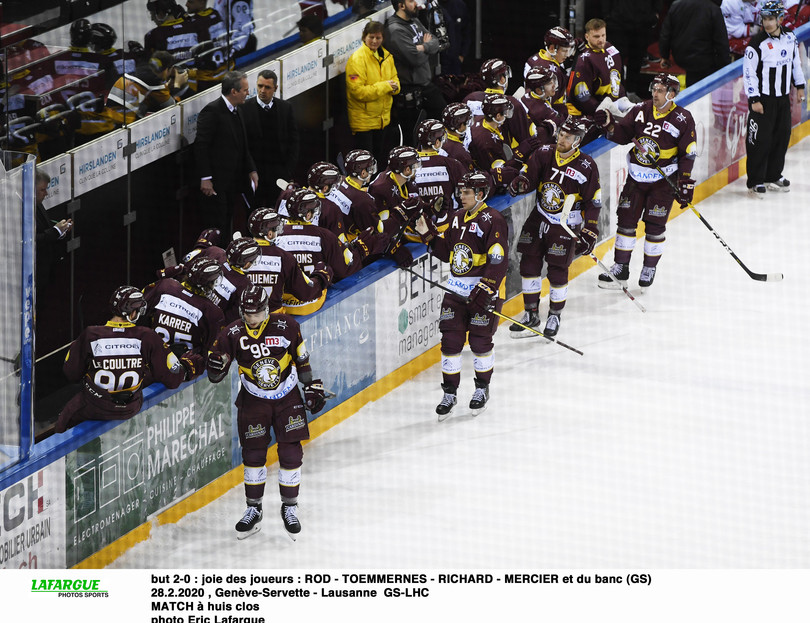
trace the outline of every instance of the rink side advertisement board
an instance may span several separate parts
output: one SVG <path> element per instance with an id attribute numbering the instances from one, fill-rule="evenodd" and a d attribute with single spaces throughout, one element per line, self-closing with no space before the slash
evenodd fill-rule
<path id="1" fill-rule="evenodd" d="M 66 511 L 66 566 L 73 566 L 147 521 L 152 516 L 231 469 L 231 398 L 229 385 L 201 381 L 188 387 L 88 443 L 66 457 L 65 469 Z"/>
<path id="2" fill-rule="evenodd" d="M 362 20 L 329 35 L 328 46 L 329 53 L 332 57 L 332 63 L 329 67 L 329 74 L 330 78 L 343 73 L 350 56 L 362 46 L 361 35 L 366 24 L 366 20 Z"/>
<path id="3" fill-rule="evenodd" d="M 2 514 L 0 525 L 0 569 L 64 569 L 66 565 L 65 544 L 65 487 L 64 476 L 65 458 L 60 459 L 33 473 L 0 492 L 0 507 Z"/>
<path id="4" fill-rule="evenodd" d="M 180 134 L 181 128 L 179 107 L 174 106 L 166 110 L 152 114 L 130 125 L 130 142 L 135 150 L 130 154 L 131 161 L 131 170 L 135 170 L 174 152 L 180 148 Z"/>
<path id="5" fill-rule="evenodd" d="M 323 39 L 319 39 L 281 58 L 282 74 L 279 78 L 283 85 L 285 99 L 289 99 L 314 87 L 326 81 L 326 70 L 323 64 L 326 54 L 327 42 Z"/>
<path id="6" fill-rule="evenodd" d="M 308 348 L 314 378 L 322 379 L 324 386 L 336 394 L 336 398 L 328 401 L 325 410 L 330 409 L 350 398 L 376 381 L 375 358 L 377 343 L 374 287 L 365 287 L 343 300 L 308 317 L 301 324 L 301 332 Z"/>
<path id="7" fill-rule="evenodd" d="M 127 164 L 123 155 L 125 147 L 128 143 L 129 130 L 123 129 L 88 143 L 72 152 L 73 160 L 73 196 L 76 197 L 115 180 L 127 174 Z"/>

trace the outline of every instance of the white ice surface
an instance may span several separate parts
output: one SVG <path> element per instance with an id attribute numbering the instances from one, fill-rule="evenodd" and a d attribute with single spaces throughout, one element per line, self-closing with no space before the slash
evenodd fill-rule
<path id="1" fill-rule="evenodd" d="M 354 568 L 807 568 L 810 564 L 810 392 L 808 313 L 810 298 L 810 211 L 809 140 L 790 149 L 785 175 L 794 182 L 790 194 L 769 193 L 763 201 L 749 200 L 741 179 L 699 204 L 699 210 L 754 272 L 784 272 L 782 283 L 753 282 L 689 210 L 669 224 L 667 243 L 654 286 L 640 298 L 648 311 L 643 315 L 621 292 L 598 290 L 596 267 L 572 281 L 558 339 L 584 350 L 583 358 L 543 339 L 509 340 L 506 324 L 496 333 L 496 364 L 488 410 L 474 419 L 463 412 L 473 388 L 471 359 L 465 350 L 458 413 L 439 425 L 433 411 L 440 398 L 440 367 L 436 364 L 306 446 L 300 502 L 303 531 L 295 544 L 284 533 L 279 515 L 275 467 L 269 470 L 262 532 L 238 542 L 233 529 L 245 506 L 242 485 L 177 523 L 153 528 L 152 536 L 117 559 L 111 568 L 349 569 Z M 643 254 L 640 242 L 631 265 L 633 293 Z"/>

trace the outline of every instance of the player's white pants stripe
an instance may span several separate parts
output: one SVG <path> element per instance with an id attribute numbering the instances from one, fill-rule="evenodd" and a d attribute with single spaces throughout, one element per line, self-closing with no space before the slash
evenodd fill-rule
<path id="1" fill-rule="evenodd" d="M 244 466 L 244 481 L 246 485 L 258 485 L 266 483 L 267 469 L 265 466 L 261 467 L 250 467 Z"/>
<path id="2" fill-rule="evenodd" d="M 637 240 L 635 236 L 627 236 L 623 234 L 617 232 L 616 239 L 615 248 L 621 250 L 628 251 L 632 252 L 635 246 Z"/>
<path id="3" fill-rule="evenodd" d="M 559 288 L 553 286 L 550 290 L 550 301 L 556 303 L 565 302 L 567 297 L 568 287 L 568 283 L 564 286 Z"/>
<path id="4" fill-rule="evenodd" d="M 494 366 L 494 351 L 490 351 L 489 353 L 483 354 L 479 354 L 473 353 L 473 358 L 474 370 L 477 372 L 486 372 L 492 370 Z"/>
<path id="5" fill-rule="evenodd" d="M 298 486 L 301 481 L 301 467 L 290 470 L 279 468 L 278 476 L 279 478 L 279 484 L 282 486 L 291 487 Z"/>
<path id="6" fill-rule="evenodd" d="M 663 252 L 664 242 L 666 241 L 651 241 L 645 240 L 644 250 L 644 254 L 648 256 L 661 256 Z"/>
<path id="7" fill-rule="evenodd" d="M 542 286 L 542 281 L 541 277 L 537 276 L 538 277 L 522 277 L 522 292 L 525 294 L 536 294 L 541 292 Z"/>

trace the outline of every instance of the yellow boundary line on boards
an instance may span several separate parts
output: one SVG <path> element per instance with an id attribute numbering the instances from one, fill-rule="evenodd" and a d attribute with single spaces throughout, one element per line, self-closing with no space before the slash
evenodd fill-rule
<path id="1" fill-rule="evenodd" d="M 156 516 L 152 521 L 141 525 L 76 565 L 73 569 L 97 569 L 107 566 L 136 544 L 149 538 L 153 521 L 160 525 L 176 522 L 189 513 L 199 510 L 231 489 L 243 483 L 243 468 L 239 466 L 224 474 L 201 489 Z M 311 441 L 345 420 L 369 403 L 377 400 L 416 375 L 439 362 L 440 358 L 439 344 L 430 349 L 310 423 Z M 718 191 L 729 183 L 728 169 L 724 169 L 702 183 L 695 190 L 695 204 Z M 570 279 L 575 278 L 594 266 L 590 257 L 581 257 L 574 261 L 569 271 Z M 519 314 L 523 309 L 521 294 L 517 294 L 503 305 L 502 313 L 511 316 Z M 797 125 L 792 132 L 790 146 L 794 145 L 810 134 L 810 121 Z M 601 261 L 613 246 L 615 237 L 604 241 L 593 251 Z M 278 461 L 276 446 L 268 450 L 268 466 Z M 746 157 L 737 162 L 740 178 L 745 174 Z M 688 211 L 674 207 L 670 215 L 670 220 Z M 544 278 L 541 296 L 546 296 L 549 290 L 548 281 Z M 644 235 L 642 227 L 636 238 L 640 238 Z"/>

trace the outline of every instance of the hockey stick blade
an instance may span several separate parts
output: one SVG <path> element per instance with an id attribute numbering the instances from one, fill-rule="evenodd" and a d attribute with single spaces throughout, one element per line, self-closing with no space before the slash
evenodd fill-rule
<path id="1" fill-rule="evenodd" d="M 774 282 L 780 281 L 784 278 L 782 273 L 772 273 L 768 274 L 756 273 L 750 270 L 740 259 L 705 218 L 701 214 L 690 201 L 687 205 L 692 210 L 707 229 L 709 229 L 718 241 L 731 256 L 752 279 L 765 282 L 769 281 Z M 679 192 L 677 187 L 666 175 L 657 164 L 652 164 L 663 178 L 677 194 Z M 632 141 L 635 147 L 643 154 L 647 154 L 649 152 L 635 137 Z"/>
<path id="2" fill-rule="evenodd" d="M 286 181 L 282 178 L 277 178 L 276 183 L 277 187 L 282 190 L 282 191 L 287 189 L 290 183 Z"/>

